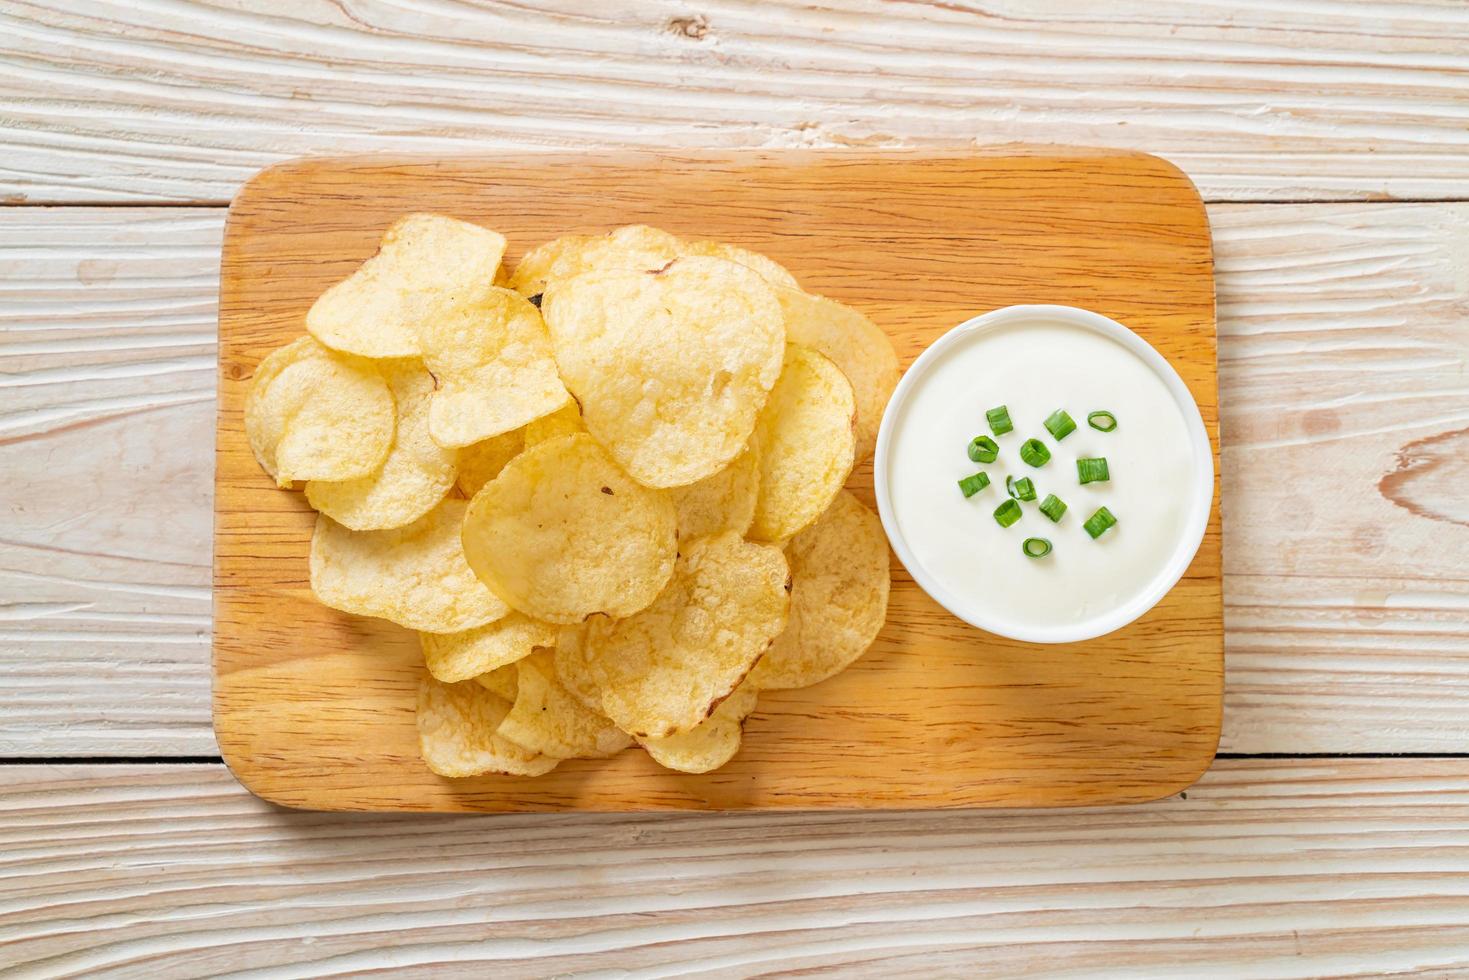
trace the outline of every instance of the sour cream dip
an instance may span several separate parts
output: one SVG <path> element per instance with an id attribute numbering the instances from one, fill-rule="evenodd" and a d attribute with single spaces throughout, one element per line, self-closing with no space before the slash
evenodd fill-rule
<path id="1" fill-rule="evenodd" d="M 1177 373 L 1155 349 L 1118 322 L 1085 310 L 1058 306 L 1016 306 L 991 312 L 962 323 L 934 343 L 903 376 L 885 413 L 876 449 L 875 478 L 880 515 L 896 553 L 919 585 L 950 612 L 988 632 L 1032 642 L 1073 642 L 1103 635 L 1131 622 L 1156 604 L 1181 577 L 1202 541 L 1213 499 L 1213 452 L 1197 406 Z M 1021 517 L 1007 528 L 994 515 L 1007 499 L 1006 478 L 1032 480 L 1035 499 L 1017 501 Z M 1109 479 L 1081 484 L 1077 459 L 1106 459 Z M 992 438 L 999 455 L 991 462 L 974 461 L 966 451 L 976 436 Z M 1044 424 L 1057 409 L 1068 413 L 1076 428 L 1057 440 Z M 1094 538 L 1085 529 L 1086 520 L 1104 506 L 1117 522 Z M 1051 455 L 1040 467 L 1023 461 L 1020 447 L 1033 438 Z M 985 413 L 1003 405 L 1014 430 L 996 434 Z M 1045 539 L 1052 547 L 1044 557 L 1029 557 L 1021 548 L 1027 538 Z M 1067 505 L 1059 521 L 1052 522 L 1040 508 L 1050 494 Z M 989 484 L 966 498 L 958 481 L 985 472 Z M 1092 412 L 1111 412 L 1117 427 L 1102 432 L 1087 421 Z"/>

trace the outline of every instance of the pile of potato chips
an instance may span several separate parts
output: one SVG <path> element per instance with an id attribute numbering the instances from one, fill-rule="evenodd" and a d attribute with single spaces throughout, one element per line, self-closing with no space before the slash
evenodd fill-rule
<path id="1" fill-rule="evenodd" d="M 244 412 L 247 436 L 261 466 L 283 489 L 301 486 L 318 515 L 310 553 L 311 589 L 325 605 L 418 630 L 427 670 L 418 699 L 422 758 L 440 775 L 543 774 L 568 758 L 607 757 L 637 743 L 665 768 L 709 772 L 733 757 L 760 691 L 810 686 L 843 670 L 868 648 L 884 622 L 889 589 L 888 546 L 876 516 L 842 488 L 854 464 L 872 451 L 882 410 L 898 378 L 897 358 L 885 334 L 857 310 L 802 291 L 788 271 L 762 255 L 722 243 L 686 240 L 644 225 L 560 238 L 532 250 L 506 276 L 503 235 L 438 214 L 413 214 L 389 227 L 376 254 L 317 300 L 305 318 L 308 334 L 265 357 L 255 374 Z"/>

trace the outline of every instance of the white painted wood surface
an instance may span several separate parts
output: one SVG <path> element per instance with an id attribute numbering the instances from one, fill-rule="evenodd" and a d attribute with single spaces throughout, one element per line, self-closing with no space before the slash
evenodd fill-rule
<path id="1" fill-rule="evenodd" d="M 1468 204 L 1215 205 L 1223 420 L 1228 684 L 1224 752 L 1457 752 L 1469 741 L 1469 608 L 1464 597 L 1469 560 L 1469 341 Z M 13 756 L 212 755 L 207 698 L 214 303 L 220 211 L 213 209 L 0 209 L 0 465 L 6 529 L 0 536 L 0 670 L 12 692 L 0 702 L 0 754 Z M 1404 474 L 1382 492 L 1381 480 L 1401 468 Z"/>
<path id="2" fill-rule="evenodd" d="M 8 977 L 146 976 L 153 980 L 240 971 L 243 976 L 308 977 L 389 968 L 395 976 L 575 976 L 767 975 L 1162 977 L 1302 977 L 1469 970 L 1469 760 L 1223 761 L 1185 796 L 1144 807 L 1070 811 L 661 816 L 359 817 L 282 813 L 252 799 L 219 766 L 31 767 L 0 770 L 0 963 L 17 967 Z"/>
<path id="3" fill-rule="evenodd" d="M 849 0 L 820 4 L 758 0 L 536 0 L 472 3 L 437 0 L 218 0 L 0 0 L 0 199 L 14 202 L 225 201 L 252 171 L 287 156 L 386 149 L 434 152 L 533 146 L 811 146 L 1030 141 L 1145 147 L 1183 165 L 1212 200 L 1462 196 L 1469 150 L 1469 9 L 1461 0 L 1389 3 L 1360 0 L 1213 0 L 1184 4 L 1131 0 L 960 0 L 950 3 Z"/>

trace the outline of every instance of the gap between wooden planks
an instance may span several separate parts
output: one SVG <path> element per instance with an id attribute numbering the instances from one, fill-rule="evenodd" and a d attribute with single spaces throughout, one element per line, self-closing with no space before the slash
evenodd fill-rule
<path id="1" fill-rule="evenodd" d="M 1469 478 L 1468 330 L 1462 312 L 1469 288 L 1458 257 L 1469 251 L 1469 204 L 1211 206 L 1218 278 L 1227 646 L 1224 752 L 1458 752 L 1469 742 L 1469 617 L 1460 580 L 1469 564 L 1469 518 L 1461 488 Z M 209 544 L 217 267 L 222 211 L 207 209 L 0 208 L 0 377 L 0 509 L 0 590 L 14 606 L 0 625 L 0 672 L 8 693 L 0 710 L 0 756 L 214 755 L 208 716 Z"/>

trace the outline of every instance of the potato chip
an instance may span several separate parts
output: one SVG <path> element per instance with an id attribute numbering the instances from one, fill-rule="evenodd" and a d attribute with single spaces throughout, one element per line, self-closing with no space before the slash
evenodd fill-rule
<path id="1" fill-rule="evenodd" d="M 553 623 L 573 624 L 596 612 L 626 617 L 651 603 L 672 574 L 676 545 L 676 514 L 670 498 L 633 482 L 589 435 L 576 434 L 541 443 L 520 454 L 473 499 L 463 528 L 464 551 L 474 572 L 512 607 L 534 618 Z"/>
<path id="2" fill-rule="evenodd" d="M 724 765 L 737 753 L 741 743 L 744 721 L 756 706 L 757 692 L 749 683 L 742 683 L 722 702 L 709 717 L 688 731 L 659 738 L 646 738 L 639 741 L 654 760 L 663 767 L 681 772 L 697 774 L 712 771 Z"/>
<path id="3" fill-rule="evenodd" d="M 417 356 L 420 352 L 418 335 L 423 308 L 416 301 L 427 295 L 452 295 L 469 304 L 485 296 L 492 287 L 506 244 L 503 236 L 480 226 L 439 215 L 411 214 L 395 222 L 384 234 L 378 251 L 349 277 L 321 294 L 306 315 L 306 328 L 323 344 L 337 350 L 373 358 Z"/>
<path id="4" fill-rule="evenodd" d="M 510 287 L 528 298 L 542 294 L 551 282 L 565 279 L 588 272 L 636 272 L 660 269 L 679 256 L 683 245 L 675 235 L 646 225 L 629 225 L 617 229 L 606 235 L 570 235 L 555 239 L 528 252 L 517 265 L 510 281 Z"/>
<path id="5" fill-rule="evenodd" d="M 442 681 L 450 683 L 471 679 L 529 656 L 537 646 L 553 647 L 557 638 L 557 628 L 511 611 L 503 619 L 469 630 L 450 634 L 419 633 L 425 661 L 432 675 Z"/>
<path id="6" fill-rule="evenodd" d="M 424 362 L 438 384 L 429 409 L 429 427 L 434 440 L 444 446 L 457 447 L 475 443 L 520 427 L 565 405 L 571 399 L 558 375 L 549 340 L 539 311 L 521 296 L 508 290 L 493 287 L 487 295 L 467 302 L 441 294 L 426 295 L 414 305 L 420 312 L 419 340 Z"/>
<path id="7" fill-rule="evenodd" d="M 686 256 L 702 256 L 718 258 L 738 263 L 756 272 L 771 285 L 795 289 L 799 288 L 795 277 L 785 268 L 762 254 L 736 246 L 709 240 L 684 241 L 680 248 L 680 254 Z"/>
<path id="8" fill-rule="evenodd" d="M 564 687 L 556 675 L 553 652 L 542 649 L 517 663 L 517 694 L 512 709 L 501 723 L 498 733 L 522 746 L 555 758 L 603 758 L 614 754 L 632 745 L 632 739 L 600 713 L 585 706 Z"/>
<path id="9" fill-rule="evenodd" d="M 417 361 L 387 361 L 380 364 L 396 404 L 397 418 L 392 448 L 377 473 L 354 480 L 334 482 L 314 480 L 306 484 L 305 493 L 311 506 L 352 530 L 375 530 L 399 527 L 413 522 L 437 505 L 455 483 L 457 454 L 434 443 L 428 432 L 429 403 L 434 391 L 434 380 Z"/>
<path id="10" fill-rule="evenodd" d="M 758 432 L 760 451 L 760 485 L 755 515 L 749 534 L 752 539 L 776 542 L 783 541 L 819 518 L 844 484 L 854 464 L 853 391 L 846 378 L 829 359 L 804 347 L 789 345 L 782 374 L 760 416 Z"/>
<path id="11" fill-rule="evenodd" d="M 879 519 L 850 493 L 843 490 L 816 524 L 796 535 L 786 547 L 793 583 L 789 623 L 753 671 L 749 682 L 762 690 L 787 689 L 812 685 L 844 670 L 868 649 L 885 622 L 890 586 L 889 547 Z"/>
<path id="12" fill-rule="evenodd" d="M 524 439 L 526 448 L 566 435 L 586 432 L 579 408 L 574 399 L 568 401 L 566 405 L 554 412 L 533 421 L 526 426 Z"/>
<path id="13" fill-rule="evenodd" d="M 785 316 L 788 342 L 815 350 L 832 360 L 848 379 L 853 389 L 856 408 L 856 457 L 859 462 L 872 454 L 883 413 L 900 375 L 896 351 L 884 331 L 860 312 L 833 300 L 792 289 L 776 289 Z"/>
<path id="14" fill-rule="evenodd" d="M 459 449 L 456 486 L 465 497 L 473 497 L 482 487 L 499 473 L 509 461 L 521 452 L 525 446 L 525 429 L 517 429 Z"/>
<path id="15" fill-rule="evenodd" d="M 563 379 L 579 403 L 587 429 L 636 480 L 650 487 L 685 486 L 722 470 L 747 444 L 759 411 L 779 374 L 784 342 L 783 317 L 771 289 L 759 275 L 742 266 L 717 258 L 682 258 L 658 273 L 591 273 L 551 283 L 541 303 Z"/>
<path id="16" fill-rule="evenodd" d="M 746 449 L 721 471 L 696 483 L 670 491 L 677 509 L 679 541 L 684 542 L 708 535 L 731 530 L 743 535 L 749 528 L 753 519 L 759 487 L 759 449 L 753 438 Z"/>
<path id="17" fill-rule="evenodd" d="M 555 664 L 558 677 L 566 688 L 581 704 L 598 712 L 602 711 L 601 689 L 591 671 L 588 648 L 585 642 L 586 624 L 562 627 L 554 648 Z"/>
<path id="18" fill-rule="evenodd" d="M 474 575 L 465 559 L 459 535 L 468 503 L 450 497 L 416 522 L 401 528 L 377 531 L 352 531 L 319 514 L 310 546 L 310 585 L 318 600 L 332 608 L 359 615 L 380 617 L 411 629 L 436 633 L 456 633 L 493 622 L 507 615 L 509 608 Z"/>
<path id="19" fill-rule="evenodd" d="M 748 673 L 772 641 L 784 628 L 788 614 L 790 577 L 784 556 L 775 547 L 744 542 L 734 531 L 690 543 L 666 589 L 643 611 L 620 621 L 600 617 L 589 620 L 585 640 L 587 665 L 595 686 L 601 689 L 603 710 L 618 726 L 639 738 L 662 737 L 691 729 L 705 719 Z"/>
<path id="20" fill-rule="evenodd" d="M 477 683 L 500 696 L 513 704 L 518 694 L 518 668 L 512 663 L 500 667 L 478 675 L 474 679 Z"/>
<path id="21" fill-rule="evenodd" d="M 535 753 L 496 733 L 511 708 L 509 701 L 474 681 L 447 685 L 429 676 L 420 682 L 417 711 L 420 752 L 429 769 L 439 775 L 449 777 L 467 777 L 490 773 L 526 776 L 542 775 L 554 769 L 559 760 Z"/>
<path id="22" fill-rule="evenodd" d="M 395 429 L 393 396 L 374 362 L 336 355 L 307 336 L 270 353 L 257 368 L 244 408 L 244 421 L 248 441 L 261 467 L 283 487 L 291 487 L 296 480 L 352 480 L 370 476 L 382 465 L 392 447 Z"/>

